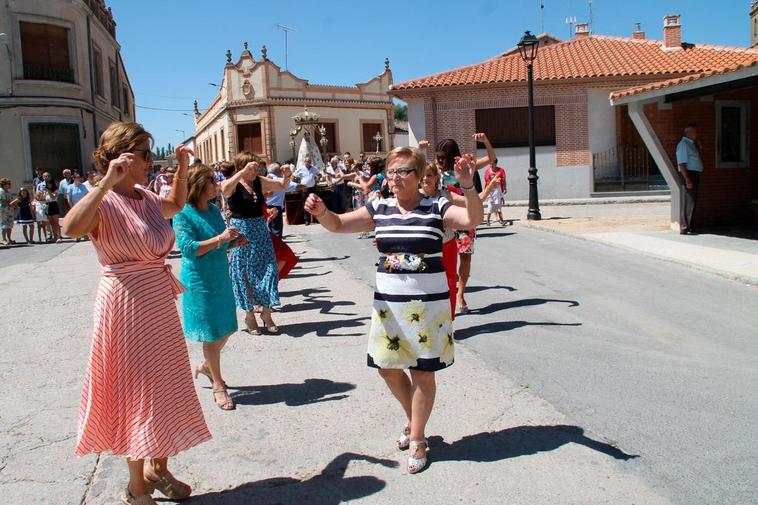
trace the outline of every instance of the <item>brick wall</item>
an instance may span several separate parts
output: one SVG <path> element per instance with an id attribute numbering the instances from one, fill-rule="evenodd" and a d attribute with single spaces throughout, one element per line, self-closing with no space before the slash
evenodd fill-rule
<path id="1" fill-rule="evenodd" d="M 689 124 L 696 125 L 702 148 L 701 156 L 704 166 L 694 221 L 696 226 L 707 227 L 720 227 L 733 224 L 749 222 L 752 218 L 751 200 L 758 199 L 758 135 L 751 135 L 749 149 L 752 154 L 749 168 L 716 168 L 716 110 L 714 101 L 705 101 L 698 99 L 673 102 L 670 110 L 660 110 L 656 104 L 645 106 L 645 113 L 673 164 L 676 165 L 676 146 L 682 136 L 683 128 Z M 714 96 L 714 100 L 750 100 L 753 113 L 749 115 L 749 131 L 758 133 L 758 108 L 758 91 L 741 91 L 721 94 Z"/>

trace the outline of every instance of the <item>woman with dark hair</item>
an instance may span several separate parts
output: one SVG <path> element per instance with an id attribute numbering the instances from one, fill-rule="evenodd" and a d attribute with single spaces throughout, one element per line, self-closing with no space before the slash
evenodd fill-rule
<path id="1" fill-rule="evenodd" d="M 58 185 L 49 177 L 44 183 L 43 191 L 45 195 L 45 199 L 47 203 L 47 213 L 49 225 L 53 236 L 47 241 L 50 242 L 62 243 L 61 229 L 59 221 L 60 217 L 60 211 L 58 203 Z"/>
<path id="2" fill-rule="evenodd" d="M 194 165 L 189 171 L 187 204 L 173 219 L 177 245 L 182 254 L 181 281 L 188 290 L 183 294 L 182 307 L 185 337 L 189 340 L 202 343 L 203 347 L 204 362 L 195 369 L 195 379 L 200 373 L 210 379 L 215 403 L 221 410 L 233 410 L 236 406 L 229 394 L 221 373 L 220 354 L 230 335 L 237 330 L 237 319 L 226 250 L 247 244 L 246 238 L 240 236 L 237 228 L 227 228 L 220 211 L 212 201 L 219 194 L 219 186 L 213 170 L 205 165 Z"/>
<path id="3" fill-rule="evenodd" d="M 104 178 L 68 214 L 65 221 L 66 235 L 77 238 L 89 235 L 96 250 L 102 273 L 94 310 L 93 340 L 82 392 L 76 448 L 76 455 L 107 452 L 128 458 L 129 482 L 120 500 L 126 505 L 157 505 L 150 495 L 157 489 L 172 501 L 190 497 L 191 487 L 175 478 L 168 469 L 168 459 L 211 438 L 194 386 L 187 348 L 175 300 L 184 289 L 165 262 L 174 245 L 174 233 L 167 221 L 184 207 L 187 194 L 187 172 L 190 150 L 180 145 L 175 149 L 179 167 L 173 187 L 165 198 L 143 189 L 152 165 L 152 136 L 138 123 L 115 122 L 101 135 L 99 147 L 93 152 L 93 159 Z"/>
<path id="4" fill-rule="evenodd" d="M 475 228 L 467 230 L 455 230 L 459 258 L 458 283 L 456 302 L 458 312 L 464 314 L 468 312 L 468 308 L 465 298 L 465 289 L 470 275 L 472 258 L 474 252 Z M 437 144 L 435 155 L 436 161 L 442 174 L 442 188 L 459 195 L 464 194 L 454 176 L 454 168 L 455 160 L 461 156 L 460 148 L 454 139 L 444 139 Z M 474 174 L 474 185 L 477 193 L 482 193 L 483 189 L 478 170 L 496 161 L 496 155 L 490 142 L 485 133 L 476 133 L 472 136 L 476 142 L 483 142 L 487 151 L 487 156 L 480 158 L 476 160 L 476 170 Z"/>
<path id="5" fill-rule="evenodd" d="M 278 290 L 278 269 L 270 232 L 263 213 L 265 201 L 264 193 L 274 191 L 287 191 L 291 177 L 291 170 L 288 164 L 281 167 L 283 179 L 276 181 L 260 176 L 258 170 L 260 165 L 257 157 L 252 153 L 244 151 L 236 156 L 234 162 L 237 172 L 222 183 L 222 192 L 227 201 L 231 214 L 230 225 L 240 230 L 241 235 L 246 237 L 248 244 L 234 249 L 232 253 L 230 270 L 234 295 L 237 306 L 246 312 L 245 322 L 251 335 L 260 335 L 261 331 L 255 316 L 255 305 L 261 306 L 261 318 L 268 332 L 274 334 L 279 333 L 279 329 L 273 320 L 271 308 L 280 304 Z"/>

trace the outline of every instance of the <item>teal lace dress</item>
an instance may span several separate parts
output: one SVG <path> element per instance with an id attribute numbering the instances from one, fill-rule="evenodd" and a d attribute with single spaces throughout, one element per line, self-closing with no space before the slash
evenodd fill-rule
<path id="1" fill-rule="evenodd" d="M 177 246 L 182 255 L 180 279 L 186 290 L 182 299 L 182 309 L 185 335 L 188 340 L 199 342 L 213 342 L 224 338 L 237 330 L 236 310 L 227 257 L 227 243 L 200 256 L 195 255 L 200 242 L 212 238 L 224 231 L 225 225 L 223 218 L 217 206 L 211 203 L 209 210 L 201 211 L 187 204 L 173 219 L 173 224 Z"/>

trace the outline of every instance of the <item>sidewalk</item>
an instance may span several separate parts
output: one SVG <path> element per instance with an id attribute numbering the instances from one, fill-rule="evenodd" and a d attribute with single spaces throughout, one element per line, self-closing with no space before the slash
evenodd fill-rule
<path id="1" fill-rule="evenodd" d="M 233 412 L 223 412 L 214 405 L 209 385 L 202 376 L 195 384 L 214 440 L 179 455 L 172 463 L 174 472 L 192 484 L 196 494 L 189 504 L 335 504 L 354 501 L 369 504 L 446 503 L 573 504 L 668 504 L 668 500 L 624 469 L 633 452 L 585 431 L 526 388 L 486 366 L 465 344 L 457 344 L 455 366 L 438 374 L 438 401 L 429 426 L 431 466 L 422 475 L 406 475 L 404 454 L 394 450 L 394 441 L 405 419 L 375 371 L 365 366 L 365 340 L 373 292 L 309 245 L 308 235 L 324 231 L 317 227 L 296 227 L 297 235 L 288 238 L 301 255 L 300 267 L 281 283 L 283 310 L 275 316 L 285 335 L 253 337 L 241 332 L 234 335 L 223 355 L 224 373 L 239 407 Z M 0 492 L 8 503 L 112 504 L 127 480 L 125 461 L 108 455 L 76 458 L 73 453 L 82 377 L 90 343 L 91 311 L 98 278 L 95 254 L 90 243 L 79 243 L 46 262 L 44 269 L 31 262 L 0 268 L 0 285 L 7 303 L 0 329 L 13 343 L 13 353 L 5 353 L 0 369 L 2 432 L 0 436 Z M 31 298 L 17 295 L 22 279 L 24 286 L 43 286 Z M 200 361 L 201 347 L 189 344 L 193 365 Z"/>
<path id="2" fill-rule="evenodd" d="M 669 261 L 747 284 L 758 285 L 758 234 L 753 233 L 742 236 L 707 234 L 692 236 L 683 236 L 670 229 L 669 220 L 670 205 L 663 202 L 647 202 L 631 204 L 601 204 L 597 205 L 555 206 L 547 205 L 541 207 L 542 221 L 526 221 L 526 208 L 516 207 L 504 209 L 505 218 L 515 220 L 522 226 L 561 233 L 626 249 Z"/>

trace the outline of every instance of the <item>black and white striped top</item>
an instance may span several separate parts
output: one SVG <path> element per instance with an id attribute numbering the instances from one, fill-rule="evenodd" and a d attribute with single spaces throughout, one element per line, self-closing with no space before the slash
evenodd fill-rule
<path id="1" fill-rule="evenodd" d="M 373 218 L 376 234 L 377 247 L 380 253 L 438 254 L 442 252 L 443 226 L 443 218 L 451 204 L 445 196 L 424 197 L 420 202 L 418 207 L 408 214 L 403 215 L 397 206 L 397 201 L 396 197 L 375 199 L 366 204 L 366 208 Z"/>

